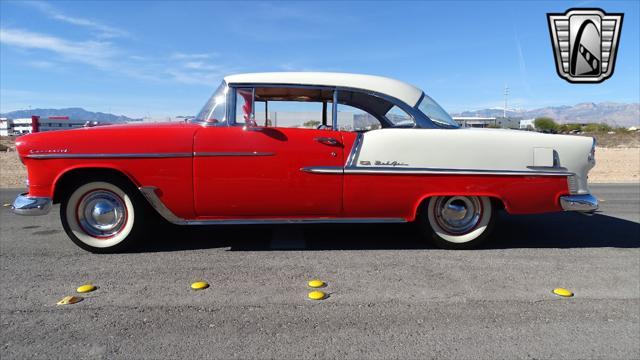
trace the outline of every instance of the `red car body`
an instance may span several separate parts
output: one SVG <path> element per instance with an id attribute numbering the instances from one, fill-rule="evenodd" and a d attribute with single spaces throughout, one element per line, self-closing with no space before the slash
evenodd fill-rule
<path id="1" fill-rule="evenodd" d="M 44 133 L 22 136 L 17 142 L 19 154 L 28 169 L 29 196 L 55 198 L 56 185 L 64 175 L 78 169 L 112 169 L 125 175 L 138 187 L 153 186 L 164 205 L 179 218 L 193 220 L 218 219 L 311 218 L 319 217 L 340 218 L 370 218 L 414 220 L 419 206 L 426 197 L 452 194 L 486 196 L 498 199 L 510 214 L 527 214 L 561 211 L 559 197 L 569 193 L 566 178 L 554 176 L 438 175 L 373 175 L 315 174 L 299 170 L 307 166 L 343 166 L 357 136 L 352 132 L 287 128 L 271 129 L 272 134 L 247 130 L 242 127 L 209 127 L 188 123 L 115 125 L 58 132 L 54 138 Z M 319 136 L 336 138 L 340 143 L 335 146 L 329 146 L 313 140 Z M 38 155 L 72 153 L 73 157 L 43 158 Z M 269 153 L 269 156 L 238 156 L 233 154 L 252 153 Z M 81 154 L 103 154 L 104 158 L 82 158 Z M 211 153 L 230 154 L 226 156 L 207 156 Z"/>

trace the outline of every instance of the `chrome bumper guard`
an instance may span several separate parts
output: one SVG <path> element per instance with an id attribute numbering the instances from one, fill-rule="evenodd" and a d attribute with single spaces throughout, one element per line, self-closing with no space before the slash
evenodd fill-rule
<path id="1" fill-rule="evenodd" d="M 23 193 L 18 196 L 14 201 L 11 208 L 14 213 L 19 215 L 32 216 L 45 215 L 50 211 L 52 204 L 52 199 L 45 197 L 32 197 L 27 194 L 29 193 Z"/>
<path id="2" fill-rule="evenodd" d="M 582 195 L 576 195 L 560 196 L 560 203 L 563 210 L 568 211 L 574 211 L 584 213 L 592 213 L 598 209 L 598 201 L 595 197 L 590 194 L 586 194 Z"/>

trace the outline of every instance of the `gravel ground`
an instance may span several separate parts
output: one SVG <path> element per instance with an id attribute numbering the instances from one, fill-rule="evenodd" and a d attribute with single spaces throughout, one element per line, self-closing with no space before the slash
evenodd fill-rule
<path id="1" fill-rule="evenodd" d="M 596 148 L 596 166 L 589 172 L 589 181 L 593 183 L 640 183 L 640 148 Z"/>
<path id="2" fill-rule="evenodd" d="M 25 186 L 25 181 L 27 176 L 26 172 L 26 168 L 20 161 L 17 155 L 17 153 L 12 151 L 13 152 L 0 152 L 0 188 L 17 188 Z"/>
<path id="3" fill-rule="evenodd" d="M 362 359 L 386 358 L 421 359 L 636 359 L 640 358 L 640 224 L 640 187 L 635 185 L 593 185 L 594 194 L 602 200 L 602 213 L 589 217 L 567 213 L 532 216 L 501 216 L 489 243 L 481 251 L 439 251 L 416 239 L 409 225 L 387 225 L 279 227 L 234 226 L 230 227 L 171 228 L 137 251 L 125 254 L 95 255 L 82 251 L 66 237 L 58 220 L 58 205 L 44 217 L 19 217 L 0 207 L 0 359 L 108 358 L 193 358 Z M 100 287 L 76 305 L 56 306 L 55 302 L 87 281 Z M 307 300 L 306 280 L 318 277 L 328 282 L 329 299 L 318 302 Z M 560 298 L 550 293 L 554 287 L 566 287 L 576 292 L 574 298 Z M 189 290 L 190 282 L 206 279 L 212 287 L 198 292 Z M 7 204 L 19 190 L 0 190 L 0 201 Z"/>

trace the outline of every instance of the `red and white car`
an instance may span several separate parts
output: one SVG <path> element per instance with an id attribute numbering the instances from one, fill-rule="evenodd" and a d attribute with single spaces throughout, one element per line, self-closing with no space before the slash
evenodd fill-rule
<path id="1" fill-rule="evenodd" d="M 23 215 L 45 215 L 54 203 L 60 203 L 61 222 L 69 237 L 82 248 L 96 252 L 118 251 L 134 243 L 159 218 L 181 225 L 292 223 L 372 223 L 419 222 L 423 233 L 445 248 L 470 248 L 488 236 L 499 208 L 515 215 L 563 211 L 594 212 L 599 205 L 587 188 L 587 173 L 594 165 L 595 140 L 589 137 L 542 134 L 532 132 L 488 129 L 461 129 L 438 104 L 417 87 L 396 80 L 374 76 L 332 73 L 259 73 L 227 76 L 196 117 L 187 122 L 114 125 L 26 135 L 17 140 L 18 153 L 28 170 L 29 190 L 14 201 L 13 212 Z"/>

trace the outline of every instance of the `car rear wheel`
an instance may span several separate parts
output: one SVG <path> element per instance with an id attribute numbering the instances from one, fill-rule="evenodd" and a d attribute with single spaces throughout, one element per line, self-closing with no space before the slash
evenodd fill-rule
<path id="1" fill-rule="evenodd" d="M 130 186 L 123 182 L 90 181 L 79 185 L 62 201 L 60 214 L 63 226 L 67 234 L 75 244 L 88 251 L 99 253 L 117 252 L 128 248 L 140 238 L 145 216 L 142 216 L 143 206 L 134 195 Z"/>
<path id="2" fill-rule="evenodd" d="M 467 196 L 439 196 L 430 198 L 419 219 L 423 233 L 429 237 L 437 247 L 448 249 L 470 249 L 479 245 L 489 234 L 493 226 L 495 214 L 491 200 L 487 197 Z"/>

